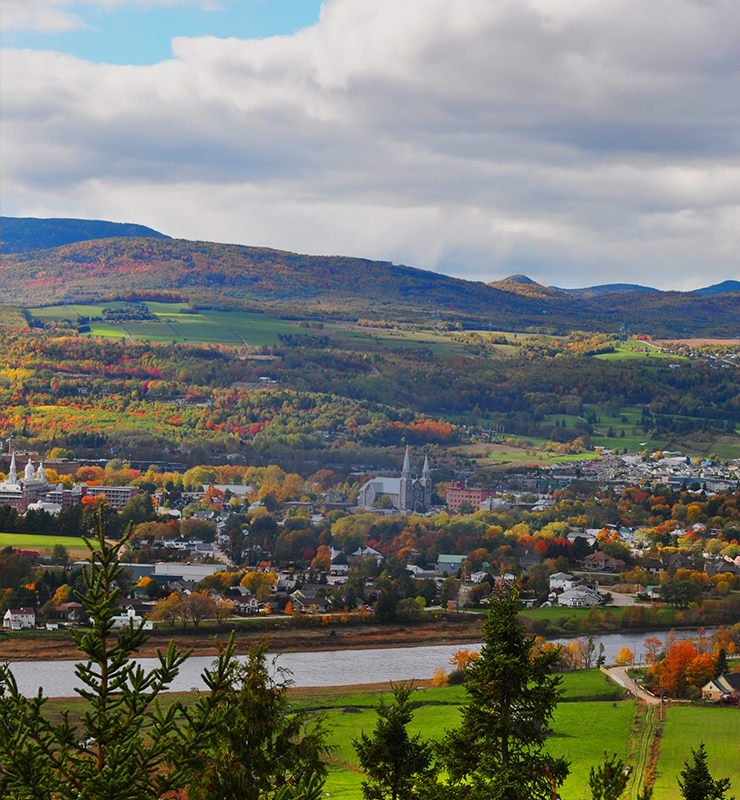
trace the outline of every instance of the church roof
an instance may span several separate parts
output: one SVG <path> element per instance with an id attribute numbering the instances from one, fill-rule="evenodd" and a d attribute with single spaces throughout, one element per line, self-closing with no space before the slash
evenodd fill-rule
<path id="1" fill-rule="evenodd" d="M 370 480 L 366 485 L 371 485 L 376 494 L 381 494 L 398 495 L 400 492 L 400 488 L 401 478 L 392 478 L 383 477 Z"/>

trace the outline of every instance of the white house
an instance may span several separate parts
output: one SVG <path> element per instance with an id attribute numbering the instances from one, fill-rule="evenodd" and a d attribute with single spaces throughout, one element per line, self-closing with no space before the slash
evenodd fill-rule
<path id="1" fill-rule="evenodd" d="M 19 609 L 8 609 L 5 614 L 3 620 L 3 628 L 11 630 L 34 629 L 36 624 L 35 615 L 35 611 L 29 607 L 24 607 Z"/>
<path id="2" fill-rule="evenodd" d="M 578 587 L 567 590 L 558 595 L 557 599 L 558 605 L 576 608 L 594 607 L 600 605 L 602 599 L 599 593 L 590 589 Z"/>
<path id="3" fill-rule="evenodd" d="M 558 590 L 566 590 L 571 589 L 575 580 L 574 576 L 570 574 L 559 572 L 549 575 L 549 587 L 551 592 Z"/>
<path id="4" fill-rule="evenodd" d="M 129 608 L 125 614 L 117 615 L 112 617 L 112 627 L 115 629 L 121 629 L 126 627 L 131 623 L 136 629 L 143 621 L 145 630 L 149 630 L 153 629 L 153 623 L 150 621 L 144 621 L 143 617 L 137 615 L 133 608 Z"/>

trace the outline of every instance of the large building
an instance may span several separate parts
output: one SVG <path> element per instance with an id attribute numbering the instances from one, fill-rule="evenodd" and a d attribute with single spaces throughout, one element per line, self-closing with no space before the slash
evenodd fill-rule
<path id="1" fill-rule="evenodd" d="M 30 458 L 27 463 L 22 478 L 18 477 L 15 451 L 11 459 L 9 471 L 6 480 L 0 483 L 0 504 L 8 504 L 23 514 L 30 504 L 45 500 L 50 487 L 46 477 L 43 462 L 40 462 L 36 471 Z"/>
<path id="2" fill-rule="evenodd" d="M 481 508 L 481 503 L 496 496 L 496 492 L 492 489 L 473 487 L 468 487 L 462 482 L 454 482 L 446 489 L 446 498 L 448 509 L 457 512 L 465 501 L 470 502 L 475 512 Z"/>
<path id="3" fill-rule="evenodd" d="M 372 479 L 363 485 L 358 495 L 358 506 L 365 508 L 372 508 L 374 503 L 380 499 L 383 495 L 387 496 L 393 509 L 405 513 L 426 512 L 431 510 L 432 486 L 428 457 L 425 457 L 421 478 L 413 478 L 410 465 L 409 449 L 407 446 L 402 470 L 400 478 L 389 478 L 381 477 Z"/>

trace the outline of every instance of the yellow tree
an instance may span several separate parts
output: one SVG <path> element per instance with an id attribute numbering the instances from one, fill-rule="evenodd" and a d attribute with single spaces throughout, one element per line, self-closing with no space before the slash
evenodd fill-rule
<path id="1" fill-rule="evenodd" d="M 165 621 L 172 627 L 182 614 L 182 605 L 180 596 L 177 592 L 173 592 L 167 597 L 156 602 L 153 610 L 149 618 L 156 621 Z M 186 617 L 183 620 L 183 627 L 186 623 Z"/>
<path id="2" fill-rule="evenodd" d="M 620 648 L 620 650 L 615 660 L 615 666 L 622 666 L 631 665 L 634 661 L 634 656 L 633 652 L 626 647 Z"/>

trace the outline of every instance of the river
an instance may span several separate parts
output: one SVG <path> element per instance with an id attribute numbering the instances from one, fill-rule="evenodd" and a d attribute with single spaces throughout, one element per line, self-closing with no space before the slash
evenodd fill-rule
<path id="1" fill-rule="evenodd" d="M 456 644 L 418 647 L 283 653 L 278 658 L 279 665 L 291 671 L 296 687 L 315 687 L 362 684 L 432 678 L 437 668 L 450 669 L 449 660 L 453 653 L 462 648 L 478 651 L 480 644 Z M 80 685 L 72 661 L 11 662 L 11 667 L 21 692 L 26 696 L 36 695 L 40 688 L 47 697 L 71 697 L 76 695 L 75 687 Z M 665 631 L 643 632 L 594 635 L 597 652 L 599 644 L 603 642 L 607 665 L 612 663 L 621 648 L 628 647 L 635 655 L 637 660 L 644 660 L 644 640 L 651 635 L 666 643 L 669 634 Z M 183 664 L 177 677 L 169 687 L 169 691 L 177 692 L 205 688 L 200 675 L 214 660 L 209 657 L 191 657 Z M 157 665 L 157 659 L 136 659 L 148 671 Z M 675 633 L 676 638 L 690 638 L 696 636 L 696 630 L 682 630 Z M 555 644 L 566 644 L 570 639 L 556 639 Z"/>

